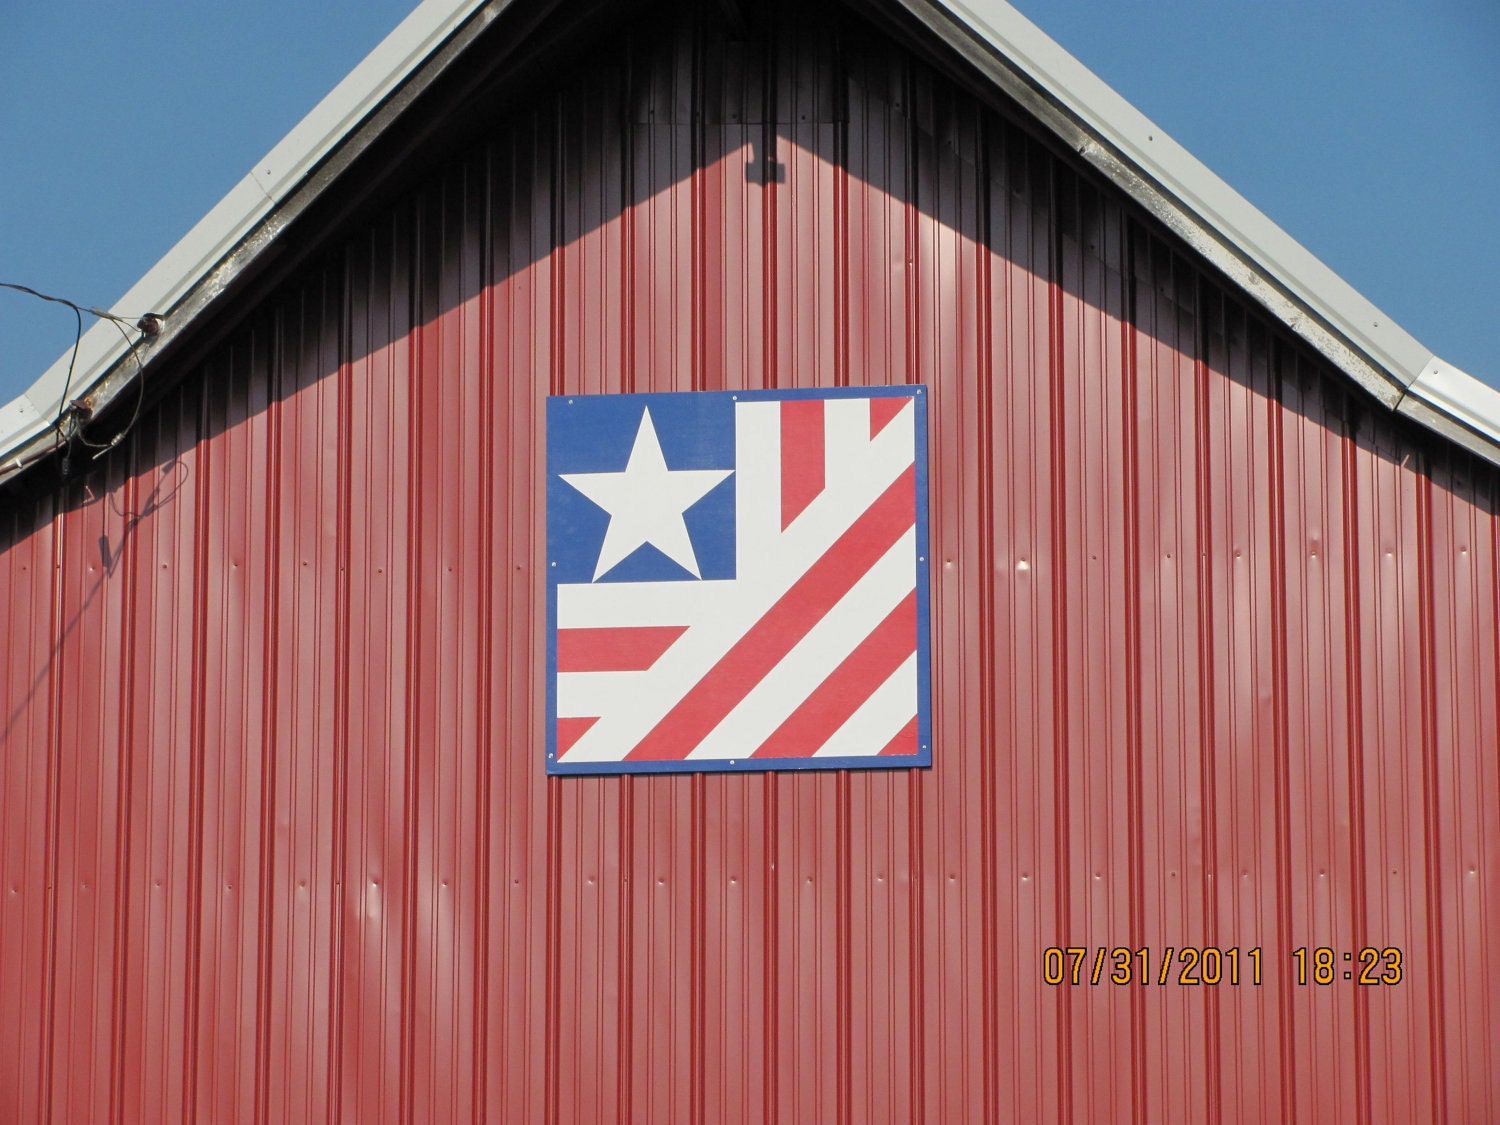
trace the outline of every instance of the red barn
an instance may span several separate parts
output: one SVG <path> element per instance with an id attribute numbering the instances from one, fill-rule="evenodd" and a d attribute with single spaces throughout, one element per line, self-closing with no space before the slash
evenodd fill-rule
<path id="1" fill-rule="evenodd" d="M 1495 394 L 1434 358 L 1001 2 L 719 3 L 428 0 L 119 305 L 164 313 L 164 330 L 129 350 L 108 325 L 0 418 L 0 1121 L 1500 1121 L 1500 852 L 1500 405 Z M 932 768 L 562 778 L 545 773 L 544 406 L 548 394 L 925 385 L 930 408 Z"/>

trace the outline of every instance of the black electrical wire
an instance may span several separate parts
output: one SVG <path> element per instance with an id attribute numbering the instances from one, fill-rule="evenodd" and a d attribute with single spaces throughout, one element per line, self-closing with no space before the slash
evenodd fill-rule
<path id="1" fill-rule="evenodd" d="M 56 436 L 55 450 L 61 447 L 65 441 L 70 445 L 75 438 L 87 446 L 100 451 L 96 458 L 119 443 L 135 424 L 138 419 L 144 397 L 144 370 L 137 352 L 137 347 L 145 332 L 132 341 L 124 330 L 129 327 L 142 331 L 144 318 L 135 321 L 94 307 L 86 307 L 68 299 L 43 293 L 28 286 L 0 281 L 0 287 L 24 293 L 45 301 L 61 304 L 74 310 L 76 322 L 75 340 L 70 353 L 68 368 L 56 418 L 53 425 Z M 85 312 L 113 324 L 121 334 L 128 348 L 127 355 L 136 361 L 138 389 L 137 400 L 130 420 L 109 442 L 101 443 L 92 441 L 82 433 L 82 424 L 75 425 L 71 434 L 64 434 L 64 420 L 70 406 L 69 393 L 83 334 L 82 316 Z"/>
<path id="2" fill-rule="evenodd" d="M 76 328 L 75 341 L 70 354 L 68 369 L 63 390 L 59 402 L 58 414 L 53 425 L 57 438 L 54 449 L 63 442 L 63 420 L 69 400 L 68 396 L 83 332 L 82 323 L 82 311 L 74 305 L 73 309 L 77 323 Z"/>
<path id="3" fill-rule="evenodd" d="M 135 326 L 131 320 L 95 307 L 82 306 L 68 299 L 42 293 L 30 287 L 14 283 L 0 282 L 0 287 L 25 293 L 43 300 L 64 305 L 72 309 L 79 314 L 86 312 L 101 319 L 113 321 L 126 326 Z"/>
<path id="4" fill-rule="evenodd" d="M 79 440 L 86 446 L 96 450 L 95 459 L 116 446 L 131 430 L 138 420 L 144 399 L 144 369 L 137 351 L 141 336 L 131 341 L 116 317 L 110 318 L 128 346 L 127 356 L 135 360 L 137 368 L 137 392 L 136 401 L 129 421 L 107 442 L 93 442 L 84 434 L 82 424 L 76 428 L 75 433 Z"/>

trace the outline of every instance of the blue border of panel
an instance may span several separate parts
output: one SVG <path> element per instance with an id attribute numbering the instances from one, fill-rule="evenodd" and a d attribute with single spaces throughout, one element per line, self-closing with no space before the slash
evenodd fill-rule
<path id="1" fill-rule="evenodd" d="M 918 753 L 910 755 L 875 758 L 870 756 L 781 759 L 633 761 L 559 764 L 556 759 L 556 626 L 557 582 L 552 578 L 550 527 L 546 530 L 547 559 L 543 562 L 547 586 L 546 651 L 545 770 L 552 776 L 614 776 L 628 774 L 677 774 L 780 771 L 877 770 L 931 767 L 932 749 L 929 480 L 927 387 L 920 384 L 890 386 L 682 392 L 646 392 L 609 397 L 651 400 L 687 394 L 721 396 L 735 401 L 847 398 L 909 397 L 914 403 L 914 473 L 917 557 Z M 550 457 L 553 411 L 578 398 L 599 396 L 563 395 L 547 397 L 544 460 L 548 461 L 541 504 L 546 515 L 552 480 Z"/>

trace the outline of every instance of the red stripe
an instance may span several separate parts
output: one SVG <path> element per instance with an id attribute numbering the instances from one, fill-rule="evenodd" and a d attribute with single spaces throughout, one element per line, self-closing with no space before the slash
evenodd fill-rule
<path id="1" fill-rule="evenodd" d="M 904 396 L 878 397 L 870 398 L 870 436 L 872 441 L 881 431 L 912 399 Z"/>
<path id="2" fill-rule="evenodd" d="M 913 524 L 915 503 L 914 467 L 909 466 L 819 560 L 815 562 L 743 637 L 709 670 L 626 757 L 638 760 L 675 760 L 684 758 L 851 588 Z"/>
<path id="3" fill-rule="evenodd" d="M 825 488 L 824 420 L 824 402 L 820 398 L 782 401 L 780 415 L 782 530 L 786 528 Z"/>
<path id="4" fill-rule="evenodd" d="M 630 671 L 646 671 L 688 628 L 684 625 L 612 628 L 585 628 L 559 629 L 557 633 L 557 672 Z"/>
<path id="5" fill-rule="evenodd" d="M 598 717 L 576 717 L 572 718 L 560 717 L 556 721 L 556 754 L 559 759 L 570 750 L 588 729 L 598 722 Z"/>
<path id="6" fill-rule="evenodd" d="M 903 755 L 915 755 L 917 751 L 917 717 L 913 716 L 903 729 L 880 751 L 880 756 Z"/>
<path id="7" fill-rule="evenodd" d="M 821 747 L 844 723 L 901 665 L 916 649 L 916 593 L 914 589 L 842 662 L 755 752 L 755 756 L 773 758 L 809 757 Z"/>

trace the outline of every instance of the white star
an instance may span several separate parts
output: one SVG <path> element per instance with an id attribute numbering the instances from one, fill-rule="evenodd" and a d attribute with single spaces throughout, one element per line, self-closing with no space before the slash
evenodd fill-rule
<path id="1" fill-rule="evenodd" d="M 668 470 L 649 412 L 646 408 L 626 467 L 623 472 L 559 474 L 562 479 L 611 515 L 594 575 L 594 581 L 642 546 L 650 543 L 697 578 L 702 578 L 683 515 L 733 470 Z"/>

